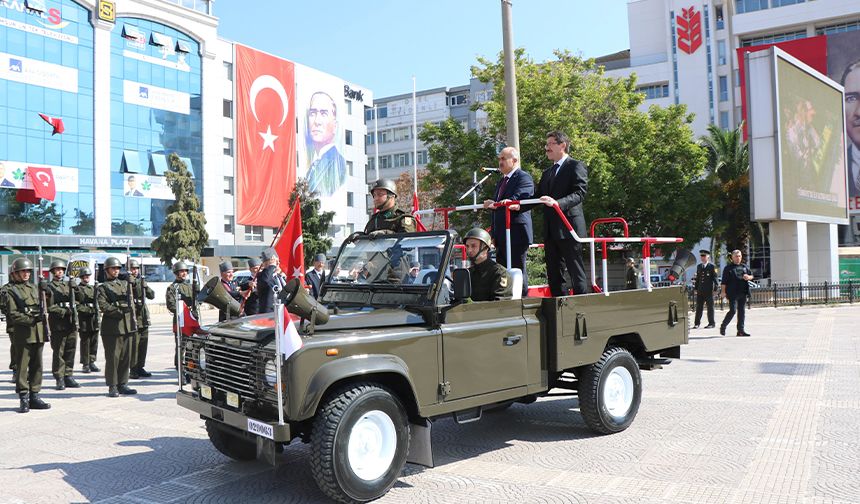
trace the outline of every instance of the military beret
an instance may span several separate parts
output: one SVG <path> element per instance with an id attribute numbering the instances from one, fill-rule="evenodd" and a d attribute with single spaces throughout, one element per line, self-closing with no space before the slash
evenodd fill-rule
<path id="1" fill-rule="evenodd" d="M 219 269 L 221 273 L 223 273 L 234 270 L 234 268 L 231 262 L 229 261 L 225 261 L 219 264 Z"/>
<path id="2" fill-rule="evenodd" d="M 270 247 L 269 247 L 265 249 L 264 249 L 261 254 L 261 258 L 263 261 L 267 261 L 272 259 L 278 257 L 278 255 L 274 248 Z"/>
<path id="3" fill-rule="evenodd" d="M 248 269 L 249 268 L 258 267 L 261 263 L 260 259 L 256 258 L 250 258 L 247 262 Z"/>
<path id="4" fill-rule="evenodd" d="M 711 255 L 711 253 L 709 250 L 705 249 L 700 249 L 699 254 L 702 255 Z"/>

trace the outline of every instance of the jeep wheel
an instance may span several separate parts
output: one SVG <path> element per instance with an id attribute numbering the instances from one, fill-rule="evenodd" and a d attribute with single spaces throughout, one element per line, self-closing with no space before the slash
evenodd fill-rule
<path id="1" fill-rule="evenodd" d="M 320 489 L 332 499 L 342 502 L 365 502 L 382 496 L 391 488 L 401 473 L 408 452 L 409 436 L 408 418 L 400 401 L 386 389 L 374 384 L 362 383 L 343 388 L 328 396 L 316 414 L 311 437 L 311 456 L 312 472 Z"/>
<path id="2" fill-rule="evenodd" d="M 207 433 L 211 442 L 216 449 L 223 454 L 235 460 L 243 461 L 256 460 L 256 444 L 243 436 L 241 432 L 234 428 L 217 422 L 213 420 L 207 420 L 205 422 Z"/>
<path id="3" fill-rule="evenodd" d="M 638 411 L 641 400 L 641 377 L 638 365 L 634 357 L 625 348 L 613 347 L 605 350 L 599 361 L 585 368 L 579 381 L 578 394 L 581 413 L 588 427 L 597 433 L 608 434 L 623 431 L 632 423 Z"/>

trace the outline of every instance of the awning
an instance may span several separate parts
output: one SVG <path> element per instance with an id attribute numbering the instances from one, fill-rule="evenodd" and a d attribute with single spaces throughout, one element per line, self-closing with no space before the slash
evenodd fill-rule
<path id="1" fill-rule="evenodd" d="M 150 163 L 152 171 L 155 175 L 164 176 L 168 170 L 168 164 L 166 156 L 163 154 L 152 153 L 150 156 Z"/>
<path id="2" fill-rule="evenodd" d="M 123 24 L 122 37 L 142 43 L 145 41 L 145 35 L 140 29 L 135 26 L 127 24 Z"/>
<path id="3" fill-rule="evenodd" d="M 175 48 L 176 53 L 177 52 L 186 53 L 190 53 L 191 51 L 190 45 L 187 41 L 177 40 Z"/>
<path id="4" fill-rule="evenodd" d="M 129 173 L 141 173 L 140 168 L 140 157 L 138 152 L 133 150 L 124 150 L 123 153 L 122 168 L 124 172 Z"/>
<path id="5" fill-rule="evenodd" d="M 150 44 L 157 46 L 161 46 L 171 48 L 173 47 L 173 38 L 163 34 L 153 32 L 151 33 Z"/>

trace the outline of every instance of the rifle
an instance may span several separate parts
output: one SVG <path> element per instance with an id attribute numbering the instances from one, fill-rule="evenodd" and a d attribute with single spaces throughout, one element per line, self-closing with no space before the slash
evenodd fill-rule
<path id="1" fill-rule="evenodd" d="M 71 322 L 77 331 L 79 327 L 79 320 L 78 313 L 76 305 L 76 296 L 75 291 L 77 287 L 74 283 L 73 278 L 70 276 L 68 280 L 69 294 L 69 301 L 71 317 Z"/>
<path id="2" fill-rule="evenodd" d="M 196 262 L 193 266 L 192 275 L 193 275 L 192 282 L 192 312 L 196 315 L 198 312 L 198 304 L 197 297 L 200 290 L 199 281 L 197 273 L 197 267 Z"/>
<path id="3" fill-rule="evenodd" d="M 97 298 L 98 281 L 94 281 L 93 286 L 93 299 L 92 304 L 93 302 L 94 316 L 94 322 L 93 327 L 97 333 L 100 329 L 100 313 Z"/>
<path id="4" fill-rule="evenodd" d="M 36 277 L 37 287 L 39 294 L 39 309 L 46 343 L 51 341 L 51 331 L 48 317 L 46 285 L 41 280 L 39 277 L 43 266 L 43 257 L 41 254 L 41 247 L 40 249 L 40 253 L 38 257 L 38 273 Z"/>
<path id="5" fill-rule="evenodd" d="M 126 271 L 127 269 L 127 279 L 126 300 L 131 309 L 132 318 L 131 329 L 133 331 L 138 331 L 137 316 L 137 311 L 134 303 L 133 280 L 130 270 L 130 253 L 127 257 Z"/>

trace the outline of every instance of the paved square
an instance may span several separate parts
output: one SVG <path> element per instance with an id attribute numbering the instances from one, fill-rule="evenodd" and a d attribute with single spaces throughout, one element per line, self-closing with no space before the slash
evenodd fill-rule
<path id="1" fill-rule="evenodd" d="M 378 502 L 544 503 L 775 503 L 860 504 L 860 305 L 810 308 L 754 308 L 748 312 L 747 328 L 752 338 L 720 337 L 717 330 L 692 330 L 690 344 L 682 349 L 682 359 L 659 371 L 643 372 L 643 401 L 637 418 L 627 432 L 597 437 L 587 430 L 576 409 L 575 397 L 545 398 L 531 405 L 519 405 L 464 426 L 447 419 L 434 423 L 433 440 L 436 469 L 408 465 L 396 486 Z M 166 315 L 154 315 L 155 328 L 150 331 L 150 379 L 132 381 L 138 396 L 108 399 L 102 375 L 75 373 L 83 388 L 55 392 L 50 374 L 50 348 L 44 352 L 46 371 L 43 394 L 53 409 L 20 415 L 9 370 L 0 373 L 0 503 L 110 502 L 115 503 L 208 502 L 326 502 L 310 476 L 308 448 L 297 441 L 287 447 L 280 467 L 230 461 L 210 446 L 201 420 L 175 404 L 176 375 L 171 366 L 172 343 Z M 0 353 L 4 369 L 10 357 L 5 338 Z M 207 311 L 203 317 L 211 322 L 215 312 Z"/>

